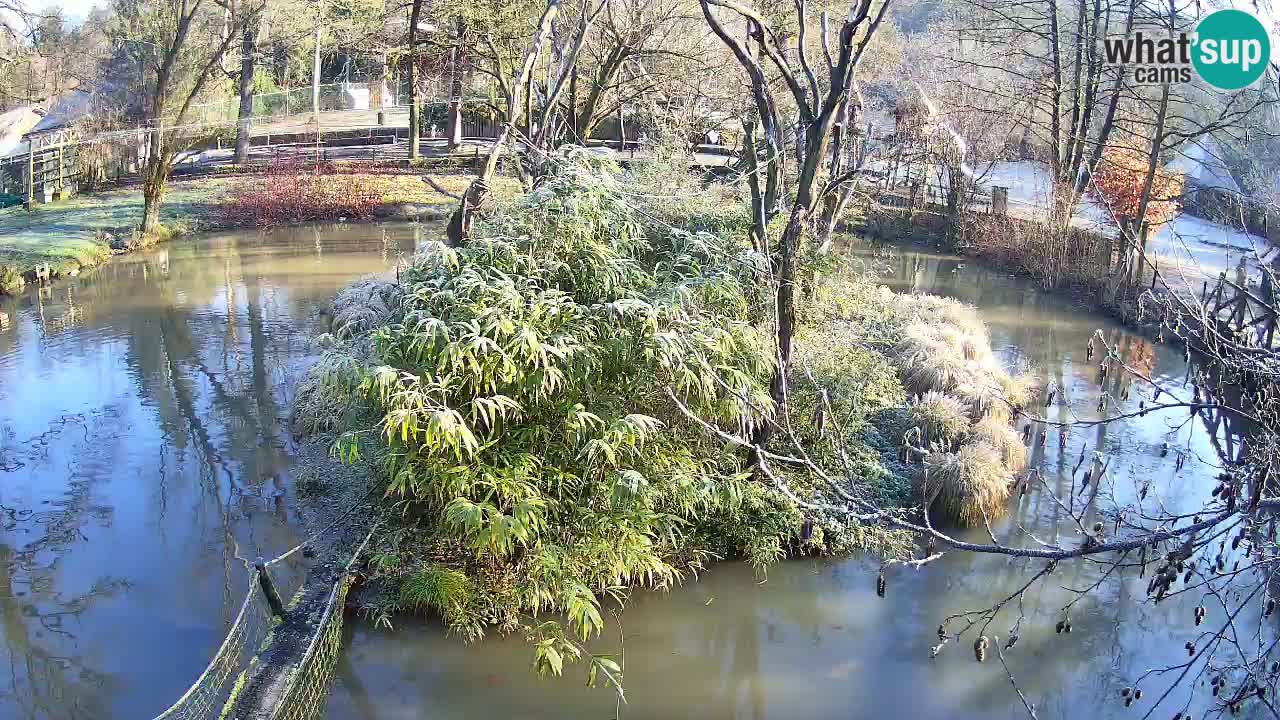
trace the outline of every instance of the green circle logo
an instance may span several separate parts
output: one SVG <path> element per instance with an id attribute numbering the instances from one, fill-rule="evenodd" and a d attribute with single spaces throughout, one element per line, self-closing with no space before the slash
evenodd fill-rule
<path id="1" fill-rule="evenodd" d="M 1227 9 L 1214 12 L 1204 18 L 1198 25 L 1192 55 L 1193 64 L 1200 77 L 1210 85 L 1223 90 L 1236 90 L 1251 85 L 1263 75 L 1271 58 L 1270 40 L 1262 23 L 1255 16 L 1240 10 Z"/>

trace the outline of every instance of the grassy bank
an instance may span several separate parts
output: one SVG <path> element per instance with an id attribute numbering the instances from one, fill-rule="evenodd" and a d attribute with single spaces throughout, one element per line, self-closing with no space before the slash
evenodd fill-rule
<path id="1" fill-rule="evenodd" d="M 107 241 L 107 235 L 126 240 L 142 219 L 143 201 L 140 185 L 81 195 L 64 201 L 36 206 L 30 213 L 18 207 L 0 212 L 0 295 L 20 292 L 23 281 L 33 280 L 37 268 L 47 263 L 55 277 L 76 273 L 102 263 L 114 253 Z M 173 180 L 166 194 L 162 212 L 163 223 L 176 234 L 199 230 L 224 229 L 256 225 L 256 217 L 232 211 L 238 199 L 261 190 L 266 178 L 260 175 Z M 375 212 L 381 208 L 409 207 L 413 208 L 438 207 L 442 211 L 454 201 L 421 181 L 419 174 L 407 171 L 370 173 L 351 172 L 341 175 L 354 181 L 372 198 Z M 449 192 L 461 193 L 471 178 L 459 175 L 432 177 Z"/>

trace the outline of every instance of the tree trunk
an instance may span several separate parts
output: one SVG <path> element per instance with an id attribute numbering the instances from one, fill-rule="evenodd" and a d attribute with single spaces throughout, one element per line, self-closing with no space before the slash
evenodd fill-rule
<path id="1" fill-rule="evenodd" d="M 248 161 L 252 123 L 256 44 L 255 29 L 251 22 L 244 27 L 241 53 L 241 68 L 239 82 L 239 106 L 238 123 L 234 162 L 242 165 Z"/>
<path id="2" fill-rule="evenodd" d="M 407 75 L 409 83 L 409 145 L 408 149 L 409 159 L 413 160 L 419 158 L 419 102 L 417 84 L 417 31 L 422 5 L 422 0 L 413 0 L 410 14 L 408 36 L 409 53 L 408 57 L 409 61 Z"/>
<path id="3" fill-rule="evenodd" d="M 478 176 L 469 186 L 459 206 L 451 218 L 447 231 L 448 244 L 452 247 L 461 247 L 467 242 L 475 210 L 483 204 L 488 194 L 490 180 L 495 173 L 500 154 L 510 132 L 518 122 L 522 104 L 520 92 L 529 82 L 543 45 L 560 10 L 562 0 L 547 0 L 547 5 L 539 21 L 537 29 L 528 48 L 520 71 L 511 87 L 506 120 L 490 147 L 486 162 Z"/>
<path id="4" fill-rule="evenodd" d="M 751 244 L 761 256 L 767 258 L 769 254 L 767 235 L 767 221 L 763 195 L 759 179 L 759 157 L 755 144 L 755 131 L 756 121 L 754 113 L 743 120 L 744 157 L 747 163 L 747 177 L 751 198 Z"/>
<path id="5" fill-rule="evenodd" d="M 770 393 L 775 406 L 775 415 L 780 417 L 785 411 L 787 385 L 786 380 L 792 348 L 796 317 L 795 298 L 796 256 L 808 215 L 806 210 L 798 201 L 793 207 L 791 216 L 781 238 L 775 263 L 776 299 L 776 320 L 777 364 L 770 385 Z M 766 422 L 755 430 L 751 443 L 758 447 L 764 447 L 772 434 L 773 426 Z"/>
<path id="6" fill-rule="evenodd" d="M 1059 13 L 1056 0 L 1048 0 L 1049 34 L 1048 38 L 1051 69 L 1051 84 L 1049 90 L 1052 95 L 1048 104 L 1050 116 L 1051 174 L 1053 181 L 1051 192 L 1053 207 L 1051 211 L 1055 227 L 1064 227 L 1069 221 L 1069 215 L 1065 214 L 1066 204 L 1063 195 L 1063 141 L 1061 129 L 1062 113 L 1063 73 L 1059 32 Z"/>
<path id="7" fill-rule="evenodd" d="M 1149 226 L 1146 216 L 1153 190 L 1154 182 L 1159 167 L 1170 96 L 1170 86 L 1166 83 L 1162 88 L 1161 99 L 1148 157 L 1148 165 L 1137 211 L 1137 235 L 1131 239 L 1134 244 L 1133 251 L 1135 259 L 1132 281 L 1135 285 L 1141 281 L 1146 246 L 1148 238 Z"/>
<path id="8" fill-rule="evenodd" d="M 169 172 L 170 154 L 163 144 L 162 131 L 159 127 L 150 135 L 147 161 L 144 171 L 143 193 L 144 199 L 144 216 L 138 231 L 145 237 L 154 236 L 161 232 L 160 212 Z"/>
<path id="9" fill-rule="evenodd" d="M 313 63 L 312 72 L 312 111 L 316 118 L 317 126 L 319 121 L 318 116 L 320 109 L 320 87 L 321 65 L 321 19 L 318 12 L 315 24 L 314 35 Z"/>
<path id="10" fill-rule="evenodd" d="M 446 121 L 447 145 L 449 150 L 455 150 L 460 146 L 462 135 L 461 105 L 462 101 L 462 75 L 459 71 L 458 64 L 459 51 L 465 29 L 464 19 L 458 15 L 455 19 L 455 44 L 451 54 L 451 71 L 450 94 L 448 108 L 448 116 Z"/>
<path id="11" fill-rule="evenodd" d="M 575 132 L 580 142 L 585 143 L 605 118 L 596 116 L 607 89 L 611 86 L 615 78 L 632 51 L 626 45 L 619 43 L 612 48 L 591 79 L 591 86 L 583 106 L 576 114 Z"/>

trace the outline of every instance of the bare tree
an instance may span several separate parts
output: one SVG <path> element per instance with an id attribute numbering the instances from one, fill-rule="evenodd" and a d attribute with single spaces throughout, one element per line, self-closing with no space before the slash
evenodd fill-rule
<path id="1" fill-rule="evenodd" d="M 239 101 L 235 158 L 237 164 L 247 163 L 251 136 L 254 106 L 253 99 L 257 53 L 257 18 L 243 23 L 240 65 L 238 83 L 238 91 Z"/>
<path id="2" fill-rule="evenodd" d="M 764 151 L 756 162 L 750 177 L 755 245 L 770 252 L 775 293 L 775 329 L 778 363 L 771 386 L 771 397 L 780 409 L 786 405 L 786 382 L 796 318 L 797 263 L 802 243 L 819 229 L 817 210 L 827 196 L 855 177 L 860 168 L 832 176 L 825 175 L 828 145 L 834 125 L 848 122 L 856 68 L 890 4 L 885 0 L 873 9 L 872 0 L 857 0 L 834 37 L 836 48 L 823 22 L 821 66 L 809 57 L 806 26 L 810 21 L 806 0 L 796 0 L 795 11 L 798 30 L 795 48 L 788 47 L 788 37 L 775 30 L 759 12 L 731 0 L 700 0 L 704 16 L 715 35 L 728 47 L 749 78 L 756 117 L 763 131 Z M 765 59 L 779 75 L 799 114 L 798 150 L 794 197 L 785 228 L 775 244 L 768 246 L 768 223 L 779 211 L 786 159 L 781 135 L 783 122 L 764 64 Z M 747 25 L 746 40 L 738 41 L 716 14 L 725 10 Z M 769 423 L 758 428 L 752 444 L 763 447 L 773 429 Z M 766 176 L 762 191 L 758 175 Z M 834 228 L 834 221 L 822 225 Z"/>
<path id="3" fill-rule="evenodd" d="M 419 140 L 420 110 L 417 83 L 418 47 L 418 38 L 423 0 L 412 0 L 409 18 L 408 37 L 408 58 L 407 75 L 409 90 L 409 125 L 408 152 L 410 160 L 418 159 L 420 153 Z"/>
<path id="4" fill-rule="evenodd" d="M 587 33 L 603 8 L 604 2 L 584 4 L 578 17 L 569 24 L 565 36 L 555 37 L 556 21 L 562 10 L 562 0 L 548 0 L 519 66 L 511 73 L 490 36 L 484 39 L 490 49 L 493 66 L 485 71 L 498 85 L 505 107 L 504 122 L 476 179 L 470 184 L 449 224 L 448 237 L 451 245 L 459 246 L 467 242 L 474 213 L 485 201 L 502 152 L 509 139 L 521 133 L 525 142 L 525 158 L 517 165 L 523 178 L 530 179 L 524 163 L 536 171 L 546 159 L 549 143 L 556 134 L 549 129 L 557 117 L 558 102 L 574 69 Z M 556 55 L 547 62 L 547 75 L 540 84 L 534 72 L 548 40 Z M 535 106 L 534 93 L 540 94 L 540 102 Z"/>
<path id="5" fill-rule="evenodd" d="M 148 85 L 147 112 L 151 127 L 147 134 L 147 155 L 143 173 L 144 214 L 140 229 L 144 235 L 161 231 L 160 208 L 191 106 L 211 80 L 219 74 L 226 51 L 242 33 L 246 24 L 260 12 L 261 6 L 238 5 L 220 0 L 118 0 L 115 10 L 128 31 L 127 40 L 147 46 L 153 51 L 147 54 L 151 81 Z"/>

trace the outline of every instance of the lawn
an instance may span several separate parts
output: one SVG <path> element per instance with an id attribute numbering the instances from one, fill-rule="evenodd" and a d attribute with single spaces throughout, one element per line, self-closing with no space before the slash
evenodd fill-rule
<path id="1" fill-rule="evenodd" d="M 47 262 L 55 272 L 66 272 L 99 264 L 111 255 L 110 248 L 100 239 L 103 232 L 127 237 L 142 218 L 143 202 L 140 184 L 130 187 L 82 195 L 68 200 L 37 206 L 29 212 L 19 207 L 0 211 L 0 268 L 7 267 L 24 274 Z M 237 223 L 220 210 L 225 203 L 247 184 L 260 181 L 255 176 L 173 180 L 165 197 L 161 216 L 166 225 L 187 232 L 203 229 L 234 227 Z M 441 205 L 454 202 L 424 183 L 417 174 L 378 173 L 365 176 L 366 183 L 381 195 L 385 204 Z M 441 186 L 457 195 L 464 191 L 471 177 L 456 175 L 432 176 Z"/>

